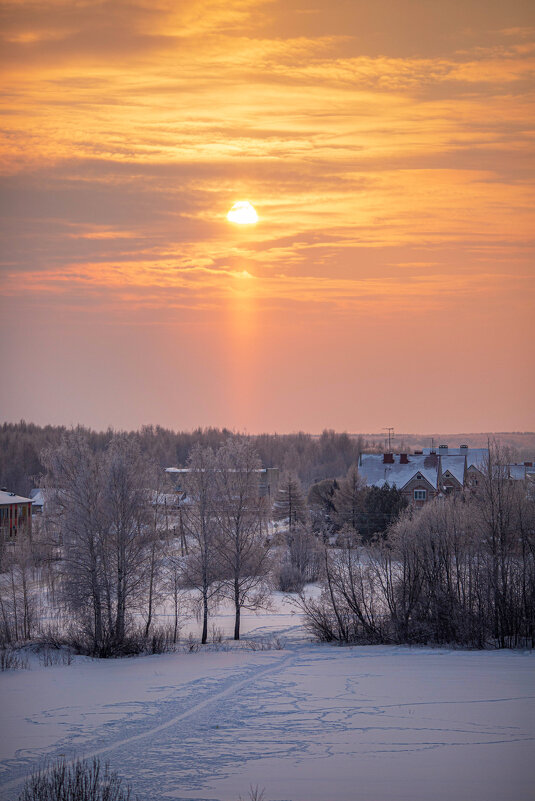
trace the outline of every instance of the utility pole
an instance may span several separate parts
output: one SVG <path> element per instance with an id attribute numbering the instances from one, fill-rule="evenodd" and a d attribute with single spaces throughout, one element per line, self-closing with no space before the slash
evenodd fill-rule
<path id="1" fill-rule="evenodd" d="M 388 452 L 392 451 L 391 450 L 391 439 L 393 438 L 394 434 L 394 427 L 384 427 L 383 430 L 388 431 Z"/>

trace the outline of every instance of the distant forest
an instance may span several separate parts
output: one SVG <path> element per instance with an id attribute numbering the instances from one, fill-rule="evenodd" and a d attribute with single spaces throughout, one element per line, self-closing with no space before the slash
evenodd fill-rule
<path id="1" fill-rule="evenodd" d="M 360 452 L 381 452 L 385 447 L 384 434 L 348 434 L 325 430 L 320 436 L 301 432 L 293 434 L 264 434 L 250 435 L 264 467 L 276 467 L 296 473 L 305 488 L 318 481 L 345 476 L 350 466 L 356 463 Z M 18 423 L 5 423 L 0 426 L 0 486 L 25 496 L 37 485 L 44 470 L 41 460 L 41 454 L 44 448 L 59 444 L 67 428 L 60 426 L 40 426 L 22 421 Z M 200 428 L 190 432 L 177 432 L 158 426 L 144 426 L 140 430 L 128 433 L 139 444 L 140 450 L 162 467 L 184 466 L 192 447 L 197 443 L 218 448 L 225 440 L 237 434 L 227 429 Z M 512 434 L 400 435 L 392 439 L 392 449 L 398 452 L 444 442 L 456 447 L 462 442 L 474 447 L 486 446 L 487 436 L 494 437 L 503 445 L 513 448 L 519 460 L 533 457 L 535 450 L 535 433 L 510 433 Z M 90 447 L 96 452 L 106 449 L 115 432 L 111 428 L 103 433 L 81 428 L 88 436 Z"/>

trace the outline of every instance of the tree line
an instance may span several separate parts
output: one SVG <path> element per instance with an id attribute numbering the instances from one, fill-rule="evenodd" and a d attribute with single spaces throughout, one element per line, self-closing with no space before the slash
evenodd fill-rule
<path id="1" fill-rule="evenodd" d="M 45 472 L 41 483 L 46 494 L 45 510 L 32 539 L 10 544 L 2 542 L 0 609 L 4 642 L 29 639 L 39 627 L 39 594 L 34 592 L 36 571 L 43 578 L 51 605 L 64 612 L 71 622 L 71 640 L 77 640 L 90 653 L 102 656 L 129 651 L 133 631 L 142 619 L 145 639 L 150 633 L 157 601 L 172 599 L 175 614 L 173 640 L 177 640 L 178 624 L 185 595 L 199 607 L 202 619 L 202 643 L 208 640 L 208 615 L 217 600 L 230 599 L 235 611 L 234 639 L 239 639 L 242 608 L 255 609 L 264 602 L 269 591 L 271 545 L 266 535 L 266 521 L 270 511 L 259 489 L 260 460 L 250 441 L 231 436 L 217 449 L 197 444 L 190 450 L 183 503 L 172 511 L 178 518 L 182 537 L 176 539 L 176 525 L 170 530 L 166 520 L 169 508 L 182 493 L 173 493 L 161 468 L 143 453 L 135 440 L 127 435 L 115 435 L 104 450 L 93 450 L 85 431 L 65 432 L 59 445 L 46 449 L 41 456 Z"/>
<path id="2" fill-rule="evenodd" d="M 265 434 L 244 437 L 252 442 L 263 466 L 272 466 L 295 473 L 306 488 L 320 479 L 343 476 L 352 464 L 356 462 L 361 451 L 369 448 L 370 444 L 362 439 L 326 430 L 318 437 L 303 433 L 283 435 Z M 69 429 L 62 426 L 40 426 L 22 421 L 16 424 L 5 423 L 0 426 L 0 485 L 26 497 L 33 487 L 37 487 L 41 476 L 45 471 L 42 454 L 46 449 L 58 446 Z M 144 426 L 138 432 L 116 432 L 110 429 L 104 432 L 98 432 L 82 427 L 77 429 L 86 439 L 89 449 L 95 453 L 104 451 L 118 433 L 132 441 L 144 456 L 160 467 L 185 466 L 193 448 L 198 445 L 216 450 L 231 437 L 243 439 L 242 435 L 227 429 L 199 428 L 190 432 L 174 431 L 158 426 Z"/>
<path id="3" fill-rule="evenodd" d="M 458 643 L 467 646 L 533 647 L 535 639 L 535 499 L 524 483 L 511 481 L 501 466 L 508 460 L 493 446 L 476 493 L 435 499 L 420 510 L 412 509 L 395 487 L 366 488 L 354 463 L 342 478 L 317 481 L 306 494 L 297 474 L 283 470 L 275 496 L 262 495 L 258 477 L 262 462 L 252 439 L 231 435 L 212 446 L 197 442 L 189 451 L 183 489 L 172 488 L 160 465 L 143 451 L 137 438 L 115 433 L 104 447 L 95 448 L 88 431 L 64 431 L 59 442 L 40 453 L 46 502 L 42 519 L 37 519 L 32 539 L 0 544 L 0 639 L 5 643 L 28 640 L 42 632 L 42 620 L 52 613 L 68 623 L 70 642 L 88 653 L 103 656 L 134 651 L 139 643 L 158 636 L 156 611 L 164 601 L 172 609 L 171 628 L 164 636 L 176 644 L 184 613 L 200 617 L 202 643 L 208 642 L 210 617 L 223 599 L 234 608 L 234 639 L 240 639 L 242 610 L 265 606 L 273 589 L 298 593 L 306 624 L 316 638 L 337 642 Z M 321 595 L 307 593 L 306 584 L 319 583 Z"/>

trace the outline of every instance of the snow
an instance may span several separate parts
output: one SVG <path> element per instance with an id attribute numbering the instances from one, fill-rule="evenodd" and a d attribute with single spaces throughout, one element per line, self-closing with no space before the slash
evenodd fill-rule
<path id="1" fill-rule="evenodd" d="M 532 800 L 535 783 L 535 666 L 533 654 L 507 651 L 477 651 L 379 646 L 341 648 L 307 642 L 298 628 L 299 618 L 279 601 L 274 614 L 245 616 L 249 640 L 281 634 L 286 644 L 283 650 L 250 651 L 242 643 L 240 648 L 101 661 L 76 658 L 73 664 L 0 674 L 3 703 L 0 742 L 0 797 L 6 801 L 16 798 L 24 777 L 46 757 L 100 755 L 129 782 L 142 801 L 157 799 L 231 801 L 246 797 L 250 784 L 265 788 L 266 801 L 445 801 L 451 799 L 478 801 Z M 226 614 L 218 621 L 227 629 Z"/>
<path id="2" fill-rule="evenodd" d="M 23 503 L 30 503 L 32 499 L 17 495 L 14 493 L 3 490 L 0 490 L 0 506 L 4 506 L 9 505 Z"/>
<path id="3" fill-rule="evenodd" d="M 415 455 L 411 454 L 407 456 L 407 463 L 400 463 L 400 458 L 397 454 L 393 455 L 394 463 L 384 463 L 382 454 L 362 454 L 359 465 L 359 472 L 365 479 L 368 486 L 380 487 L 388 483 L 391 487 L 395 485 L 398 489 L 402 489 L 419 472 L 429 484 L 435 489 L 437 488 L 439 471 L 439 461 L 438 457 L 427 455 Z"/>

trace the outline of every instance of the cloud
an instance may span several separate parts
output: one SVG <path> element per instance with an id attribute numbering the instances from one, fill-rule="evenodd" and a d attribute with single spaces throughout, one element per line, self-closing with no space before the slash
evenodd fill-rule
<path id="1" fill-rule="evenodd" d="M 44 307 L 76 328 L 78 319 L 149 325 L 211 325 L 231 351 L 237 345 L 233 319 L 263 318 L 303 327 L 299 348 L 314 325 L 353 332 L 360 316 L 380 320 L 395 351 L 394 321 L 401 314 L 429 328 L 429 314 L 446 316 L 474 306 L 485 320 L 507 302 L 506 320 L 527 315 L 533 283 L 534 189 L 533 111 L 534 29 L 525 4 L 474 0 L 450 8 L 408 0 L 371 3 L 318 0 L 237 0 L 57 2 L 5 2 L 2 23 L 4 77 L 0 168 L 3 174 L 1 248 L 2 293 L 9 297 L 9 314 Z M 250 200 L 261 218 L 252 231 L 238 231 L 224 221 L 228 209 L 237 200 Z"/>

